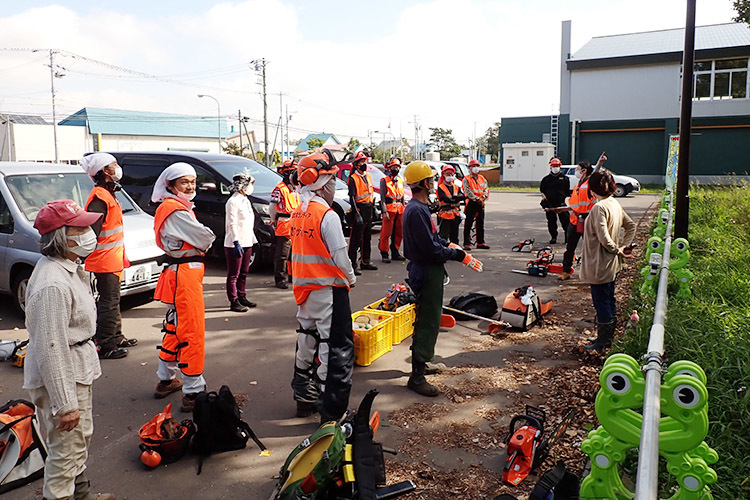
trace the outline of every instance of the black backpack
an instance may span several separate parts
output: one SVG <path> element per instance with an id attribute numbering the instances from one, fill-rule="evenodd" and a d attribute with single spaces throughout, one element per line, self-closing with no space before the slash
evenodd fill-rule
<path id="1" fill-rule="evenodd" d="M 498 307 L 496 299 L 492 296 L 479 293 L 473 292 L 452 297 L 448 305 L 449 307 L 487 318 L 491 318 L 498 312 Z M 456 313 L 451 312 L 451 315 L 458 321 L 465 321 L 470 320 L 473 318 Z"/>
<path id="2" fill-rule="evenodd" d="M 267 451 L 266 447 L 262 444 L 248 424 L 241 419 L 240 410 L 231 391 L 228 386 L 223 385 L 218 392 L 201 392 L 196 398 L 193 413 L 193 420 L 197 430 L 193 440 L 193 449 L 199 456 L 199 463 L 197 475 L 201 473 L 204 458 L 213 453 L 244 449 L 249 438 L 252 438 L 262 451 Z"/>

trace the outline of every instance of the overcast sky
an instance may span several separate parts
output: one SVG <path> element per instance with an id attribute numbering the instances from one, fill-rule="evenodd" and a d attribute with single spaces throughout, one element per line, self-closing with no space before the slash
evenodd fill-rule
<path id="1" fill-rule="evenodd" d="M 298 139 L 310 132 L 333 132 L 344 140 L 356 135 L 362 142 L 373 130 L 376 143 L 388 132 L 414 140 L 414 114 L 429 137 L 428 127 L 451 128 L 459 143 L 466 143 L 476 130 L 477 137 L 502 117 L 544 115 L 558 111 L 561 20 L 572 20 L 572 52 L 595 36 L 684 27 L 686 0 L 310 0 L 258 0 L 213 2 L 208 0 L 114 0 L 3 1 L 0 16 L 0 49 L 58 49 L 127 70 L 154 76 L 158 79 L 59 54 L 55 62 L 64 68 L 65 77 L 56 80 L 58 120 L 86 106 L 216 116 L 216 102 L 196 95 L 210 94 L 220 101 L 222 116 L 236 116 L 239 109 L 253 120 L 249 125 L 261 139 L 263 110 L 258 77 L 248 63 L 259 58 L 267 59 L 268 122 L 275 125 L 280 115 L 279 91 L 291 115 L 290 136 Z M 32 113 L 51 119 L 49 53 L 0 50 L 0 113 Z M 731 0 L 698 0 L 697 25 L 729 22 L 734 14 Z"/>

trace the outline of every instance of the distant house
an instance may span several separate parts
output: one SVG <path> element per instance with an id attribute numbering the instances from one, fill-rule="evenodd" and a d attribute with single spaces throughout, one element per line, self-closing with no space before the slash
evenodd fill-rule
<path id="1" fill-rule="evenodd" d="M 327 146 L 336 145 L 342 145 L 341 141 L 333 134 L 320 133 L 322 134 L 310 134 L 300 141 L 295 150 L 295 153 L 300 153 L 305 152 L 311 149 L 310 145 L 308 144 L 308 140 L 314 138 L 321 139 L 323 142 L 323 147 Z"/>
<path id="2" fill-rule="evenodd" d="M 231 132 L 229 132 L 233 134 L 226 138 L 226 142 L 240 146 L 240 144 L 245 148 L 248 153 L 253 152 L 251 151 L 258 152 L 259 148 L 259 144 L 257 141 L 254 129 L 247 132 L 243 132 L 242 134 L 236 134 L 232 126 Z"/>
<path id="3" fill-rule="evenodd" d="M 215 116 L 211 117 L 172 114 L 143 111 L 136 111 L 88 107 L 82 109 L 58 123 L 62 125 L 84 127 L 86 134 L 86 142 L 93 147 L 86 151 L 123 151 L 146 150 L 206 152 L 221 153 L 218 140 L 220 135 L 222 140 L 230 135 L 226 121 Z"/>

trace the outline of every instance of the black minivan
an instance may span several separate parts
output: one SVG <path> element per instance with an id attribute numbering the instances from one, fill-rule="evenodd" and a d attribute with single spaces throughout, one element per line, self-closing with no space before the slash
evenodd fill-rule
<path id="1" fill-rule="evenodd" d="M 153 187 L 160 173 L 167 167 L 176 162 L 187 162 L 195 168 L 197 176 L 197 192 L 194 201 L 195 206 L 194 211 L 198 220 L 213 230 L 217 238 L 210 252 L 223 258 L 223 247 L 225 231 L 225 205 L 230 194 L 228 187 L 232 184 L 232 177 L 238 173 L 248 173 L 255 178 L 254 193 L 249 196 L 255 215 L 255 233 L 259 243 L 253 251 L 251 270 L 257 269 L 261 262 L 268 263 L 273 261 L 275 242 L 275 233 L 270 223 L 269 206 L 271 192 L 282 178 L 278 173 L 248 158 L 233 155 L 184 152 L 130 152 L 109 152 L 116 158 L 123 171 L 122 186 L 141 208 L 153 216 L 158 206 L 150 201 Z M 337 199 L 333 208 L 342 219 L 349 206 L 342 207 L 342 200 Z"/>

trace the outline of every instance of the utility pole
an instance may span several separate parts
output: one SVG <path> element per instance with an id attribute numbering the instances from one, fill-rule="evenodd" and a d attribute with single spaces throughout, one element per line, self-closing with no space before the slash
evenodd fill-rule
<path id="1" fill-rule="evenodd" d="M 54 161 L 58 163 L 58 148 L 57 125 L 56 114 L 55 91 L 54 81 L 55 77 L 54 56 L 57 52 L 57 51 L 49 49 L 49 54 L 50 62 L 49 66 L 50 68 L 51 88 L 52 108 L 52 113 L 54 145 Z"/>
<path id="2" fill-rule="evenodd" d="M 675 238 L 688 238 L 689 200 L 689 180 L 693 87 L 694 46 L 695 42 L 695 22 L 696 0 L 687 0 L 687 8 L 682 73 L 681 108 L 679 126 L 679 133 L 680 139 L 678 157 L 678 166 L 676 192 L 674 197 L 675 203 L 675 221 L 674 234 Z"/>
<path id="3" fill-rule="evenodd" d="M 238 110 L 238 123 L 239 141 L 240 153 L 242 153 L 242 125 L 241 110 Z"/>
<path id="4" fill-rule="evenodd" d="M 285 138 L 286 146 L 286 150 L 290 157 L 289 159 L 293 159 L 293 155 L 291 154 L 289 140 L 289 122 L 291 118 L 290 114 L 289 116 L 288 106 L 289 105 L 285 106 L 286 128 Z"/>
<path id="5" fill-rule="evenodd" d="M 262 92 L 264 116 L 264 163 L 267 168 L 269 166 L 268 133 L 267 103 L 266 86 L 266 66 L 267 62 L 263 57 L 259 60 L 250 61 L 254 66 L 255 71 L 260 71 L 262 79 Z"/>

